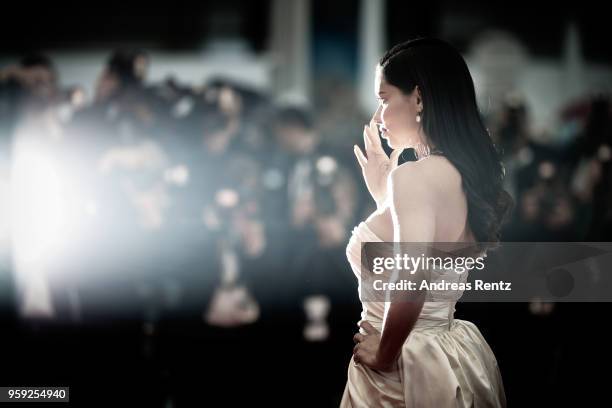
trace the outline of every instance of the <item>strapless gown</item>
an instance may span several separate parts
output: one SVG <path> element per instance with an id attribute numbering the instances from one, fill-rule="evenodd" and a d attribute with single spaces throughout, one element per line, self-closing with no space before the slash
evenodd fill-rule
<path id="1" fill-rule="evenodd" d="M 425 408 L 468 407 L 506 407 L 506 398 L 500 370 L 493 352 L 476 325 L 471 322 L 454 318 L 455 305 L 462 293 L 453 291 L 453 296 L 442 302 L 425 302 L 421 314 L 405 342 L 392 371 L 384 372 L 372 369 L 362 364 L 355 365 L 352 357 L 348 367 L 348 378 L 339 407 L 406 407 Z M 365 222 L 361 222 L 353 231 L 346 249 L 347 258 L 359 282 L 360 270 L 361 242 L 383 242 L 371 230 Z M 371 323 L 377 330 L 381 331 L 385 307 L 385 302 L 362 302 L 361 318 Z M 467 273 L 459 274 L 450 269 L 431 280 L 444 279 L 448 280 L 467 279 Z M 361 329 L 361 334 L 367 334 Z"/>

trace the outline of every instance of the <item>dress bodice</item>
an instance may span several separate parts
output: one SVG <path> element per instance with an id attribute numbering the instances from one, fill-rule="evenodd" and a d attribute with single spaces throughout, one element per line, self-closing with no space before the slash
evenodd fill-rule
<path id="1" fill-rule="evenodd" d="M 359 283 L 359 297 L 362 303 L 362 309 L 361 318 L 368 321 L 379 330 L 381 331 L 385 308 L 385 302 L 363 301 L 361 294 L 361 244 L 365 242 L 384 242 L 368 226 L 364 221 L 354 228 L 346 249 L 346 255 L 353 271 Z M 455 305 L 461 296 L 463 291 L 454 290 L 445 292 L 433 293 L 431 297 L 437 301 L 426 301 L 413 329 L 437 327 L 450 327 L 454 319 Z M 431 282 L 438 282 L 443 280 L 447 282 L 463 282 L 467 280 L 468 272 L 458 273 L 451 269 L 439 269 L 432 272 Z"/>

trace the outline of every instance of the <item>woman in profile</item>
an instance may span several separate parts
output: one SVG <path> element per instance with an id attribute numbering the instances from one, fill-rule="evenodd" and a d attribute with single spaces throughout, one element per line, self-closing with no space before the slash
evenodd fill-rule
<path id="1" fill-rule="evenodd" d="M 375 91 L 380 103 L 370 123 L 364 130 L 365 153 L 355 145 L 355 153 L 369 191 L 378 206 L 376 211 L 354 228 L 346 252 L 355 276 L 360 277 L 362 242 L 464 242 L 480 247 L 500 241 L 500 227 L 508 217 L 513 205 L 512 197 L 502 188 L 504 170 L 499 155 L 482 120 L 477 106 L 474 85 L 465 61 L 457 50 L 443 40 L 420 38 L 396 45 L 383 56 L 376 68 Z M 493 352 L 477 327 L 471 322 L 454 318 L 455 306 L 459 296 L 447 302 L 428 302 L 421 297 L 409 302 L 362 302 L 360 329 L 353 339 L 356 343 L 348 370 L 348 379 L 341 402 L 341 407 L 506 407 L 506 399 L 500 371 Z M 399 156 L 404 148 L 414 148 L 416 160 L 397 165 Z M 389 156 L 383 151 L 380 136 L 393 150 Z"/>

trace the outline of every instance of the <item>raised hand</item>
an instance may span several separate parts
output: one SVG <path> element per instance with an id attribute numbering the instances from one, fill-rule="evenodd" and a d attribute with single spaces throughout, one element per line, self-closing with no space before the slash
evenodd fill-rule
<path id="1" fill-rule="evenodd" d="M 376 125 L 373 118 L 368 125 L 364 126 L 364 133 L 365 156 L 357 145 L 354 146 L 354 151 L 362 171 L 366 185 L 369 191 L 376 203 L 378 208 L 382 207 L 387 195 L 387 181 L 389 173 L 398 165 L 398 159 L 404 148 L 394 149 L 389 157 L 383 149 Z"/>

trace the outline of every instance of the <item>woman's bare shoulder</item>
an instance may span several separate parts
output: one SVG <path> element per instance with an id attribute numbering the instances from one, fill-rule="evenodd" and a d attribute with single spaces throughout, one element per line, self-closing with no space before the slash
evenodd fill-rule
<path id="1" fill-rule="evenodd" d="M 460 174 L 453 164 L 446 158 L 442 156 L 431 156 L 419 161 L 406 162 L 397 167 L 391 172 L 390 176 L 394 183 L 412 183 L 430 187 L 439 186 L 442 188 L 446 188 L 457 185 L 461 180 Z"/>

